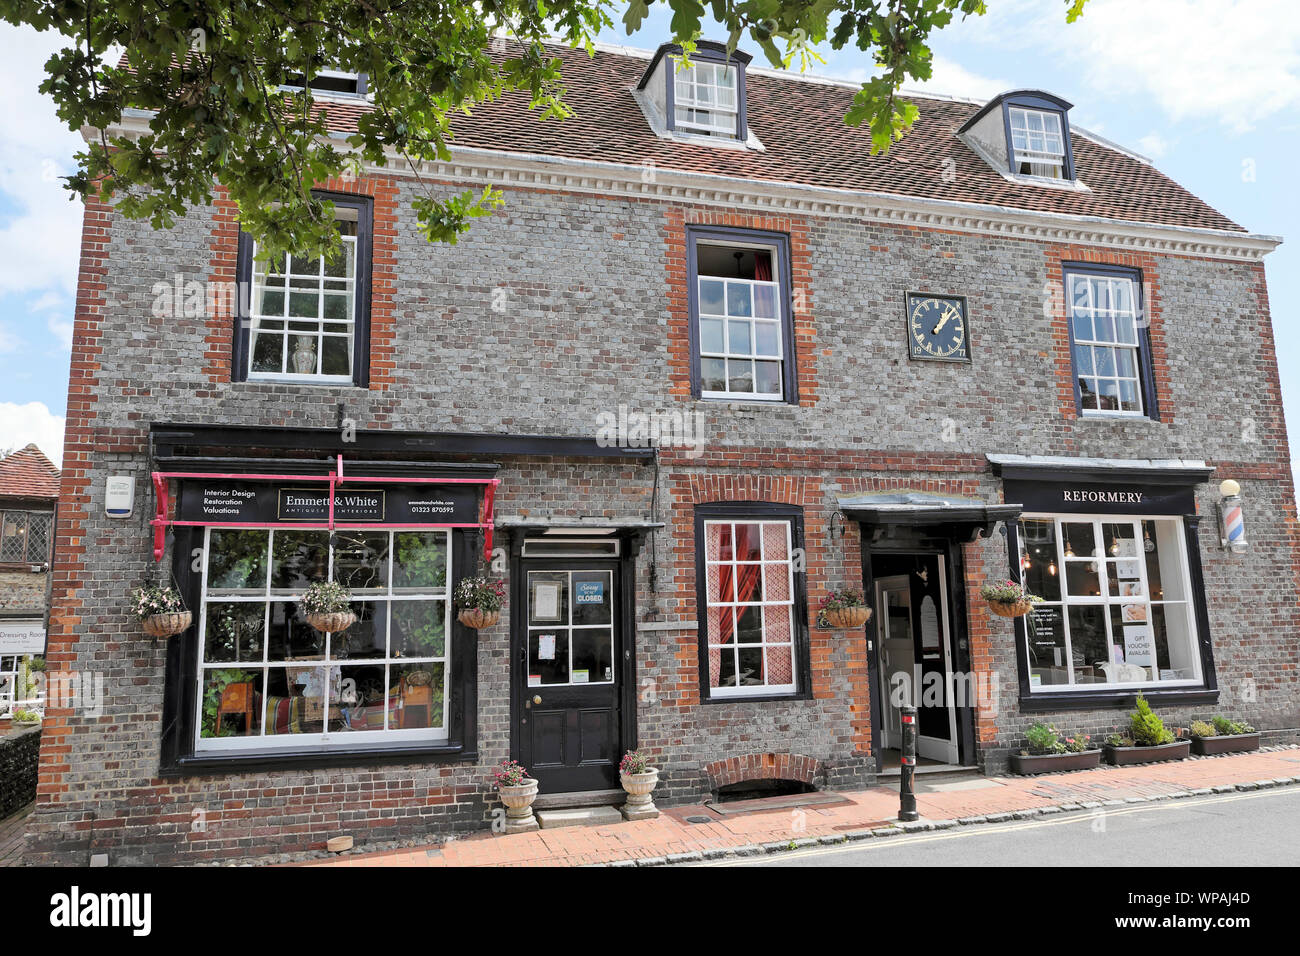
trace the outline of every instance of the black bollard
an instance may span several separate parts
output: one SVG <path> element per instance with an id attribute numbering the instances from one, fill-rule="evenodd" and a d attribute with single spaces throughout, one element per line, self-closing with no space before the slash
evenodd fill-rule
<path id="1" fill-rule="evenodd" d="M 917 739 L 916 707 L 904 706 L 900 708 L 902 733 L 902 742 L 900 764 L 900 809 L 898 819 L 902 821 L 915 821 L 919 819 L 914 789 L 914 777 L 916 765 Z"/>

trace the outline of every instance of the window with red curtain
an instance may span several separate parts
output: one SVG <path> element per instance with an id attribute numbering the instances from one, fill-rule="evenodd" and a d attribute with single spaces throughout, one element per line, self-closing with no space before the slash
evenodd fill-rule
<path id="1" fill-rule="evenodd" d="M 737 520 L 706 520 L 704 524 L 708 672 L 710 696 L 738 696 L 792 692 L 796 690 L 794 639 L 795 632 L 791 524 L 788 520 Z"/>

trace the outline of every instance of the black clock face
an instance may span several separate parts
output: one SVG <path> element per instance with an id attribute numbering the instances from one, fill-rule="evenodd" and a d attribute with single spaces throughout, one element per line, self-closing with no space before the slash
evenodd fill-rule
<path id="1" fill-rule="evenodd" d="M 961 297 L 909 294 L 907 295 L 909 355 L 915 359 L 965 362 L 970 360 L 969 341 L 965 299 Z"/>

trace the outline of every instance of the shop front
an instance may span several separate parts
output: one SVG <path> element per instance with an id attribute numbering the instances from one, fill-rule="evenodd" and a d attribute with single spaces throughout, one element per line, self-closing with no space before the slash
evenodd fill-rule
<path id="1" fill-rule="evenodd" d="M 1003 482 L 1005 500 L 1019 504 L 1021 515 L 1008 537 L 1009 563 L 1043 602 L 1016 623 L 1017 676 L 1021 711 L 1034 712 L 1126 705 L 1139 693 L 1156 703 L 1196 705 L 1215 702 L 1218 696 L 1198 533 L 1197 487 L 1206 482 L 1213 470 L 1199 462 L 1092 460 L 995 455 L 989 458 Z"/>

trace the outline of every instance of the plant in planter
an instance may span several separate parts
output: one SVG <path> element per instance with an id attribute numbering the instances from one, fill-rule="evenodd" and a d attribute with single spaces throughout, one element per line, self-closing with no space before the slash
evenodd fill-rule
<path id="1" fill-rule="evenodd" d="M 188 628 L 192 621 L 192 613 L 186 609 L 180 596 L 172 587 L 160 585 L 147 585 L 134 589 L 131 594 L 131 611 L 142 623 L 144 632 L 153 638 L 165 638 L 182 632 Z"/>
<path id="2" fill-rule="evenodd" d="M 1259 750 L 1260 742 L 1260 734 L 1248 723 L 1233 721 L 1216 714 L 1210 722 L 1200 721 L 1193 721 L 1190 727 L 1192 751 L 1198 755 L 1211 755 Z"/>
<path id="3" fill-rule="evenodd" d="M 1042 598 L 1029 592 L 1023 584 L 1010 580 L 995 584 L 981 586 L 981 596 L 995 615 L 1007 618 L 1021 617 L 1029 613 L 1035 604 L 1042 602 Z"/>
<path id="4" fill-rule="evenodd" d="M 866 604 L 861 592 L 853 589 L 846 589 L 831 592 L 824 597 L 819 607 L 819 615 L 833 628 L 851 629 L 863 626 L 870 618 L 872 611 Z"/>
<path id="5" fill-rule="evenodd" d="M 1098 766 L 1102 751 L 1098 748 L 1091 748 L 1091 737 L 1085 734 L 1063 735 L 1053 726 L 1039 722 L 1033 725 L 1026 731 L 1028 747 L 1017 754 L 1011 754 L 1012 772 L 1023 774 L 1030 774 L 1085 769 Z"/>
<path id="6" fill-rule="evenodd" d="M 651 766 L 648 755 L 636 750 L 626 752 L 619 764 L 621 786 L 627 794 L 627 800 L 620 810 L 627 820 L 636 820 L 658 818 L 659 812 L 653 803 L 652 794 L 658 780 L 658 769 Z"/>
<path id="7" fill-rule="evenodd" d="M 319 632 L 340 633 L 345 631 L 356 622 L 356 615 L 351 609 L 351 592 L 341 584 L 330 582 L 314 582 L 307 587 L 299 601 L 304 618 L 311 627 Z"/>
<path id="8" fill-rule="evenodd" d="M 479 575 L 464 578 L 456 587 L 454 597 L 459 619 L 466 626 L 477 629 L 493 626 L 499 621 L 506 590 L 504 581 Z"/>
<path id="9" fill-rule="evenodd" d="M 15 725 L 23 727 L 32 727 L 41 724 L 41 715 L 35 711 L 27 709 L 18 709 L 13 712 L 12 718 Z"/>
<path id="10" fill-rule="evenodd" d="M 1139 694 L 1136 703 L 1136 709 L 1130 716 L 1130 727 L 1127 735 L 1113 734 L 1106 741 L 1105 754 L 1107 761 L 1113 765 L 1121 765 L 1185 759 L 1190 751 L 1190 740 L 1179 740 L 1164 724 L 1162 719 L 1152 711 L 1147 701 Z"/>
<path id="11" fill-rule="evenodd" d="M 533 814 L 532 805 L 538 793 L 538 781 L 530 776 L 524 767 L 514 760 L 503 760 L 495 774 L 495 785 L 502 803 L 506 808 L 505 833 L 535 830 L 539 827 Z"/>

